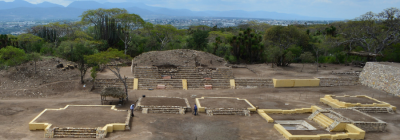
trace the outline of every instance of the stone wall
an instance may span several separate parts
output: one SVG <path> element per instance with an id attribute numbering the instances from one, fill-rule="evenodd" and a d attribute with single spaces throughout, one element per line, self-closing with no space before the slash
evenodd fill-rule
<path id="1" fill-rule="evenodd" d="M 360 84 L 359 79 L 359 77 L 353 76 L 352 76 L 344 77 L 336 77 L 332 78 L 318 77 L 316 78 L 320 79 L 320 86 L 324 87 L 335 86 L 353 86 L 358 85 Z"/>
<path id="2" fill-rule="evenodd" d="M 271 79 L 235 79 L 235 83 L 236 89 L 254 88 L 266 88 L 264 87 L 272 88 L 274 87 L 273 82 L 273 80 Z"/>
<path id="3" fill-rule="evenodd" d="M 371 62 L 367 62 L 367 63 L 360 75 L 360 80 L 361 84 L 375 89 L 382 90 L 400 97 L 400 64 L 398 63 L 385 63 Z"/>

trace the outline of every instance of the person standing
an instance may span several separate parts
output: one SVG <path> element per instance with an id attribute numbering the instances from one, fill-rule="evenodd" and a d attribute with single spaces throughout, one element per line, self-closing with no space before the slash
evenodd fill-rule
<path id="1" fill-rule="evenodd" d="M 134 117 L 134 112 L 133 114 L 135 105 L 133 103 L 130 107 L 131 113 L 131 117 Z"/>
<path id="2" fill-rule="evenodd" d="M 197 107 L 195 103 L 194 105 L 194 114 L 196 117 L 197 113 Z"/>

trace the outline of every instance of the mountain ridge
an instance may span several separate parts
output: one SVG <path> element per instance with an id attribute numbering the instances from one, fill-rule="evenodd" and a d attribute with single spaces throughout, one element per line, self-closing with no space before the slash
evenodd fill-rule
<path id="1" fill-rule="evenodd" d="M 26 1 L 22 0 L 16 0 L 13 2 L 4 2 L 0 1 L 0 17 L 5 17 L 5 19 L 0 19 L 1 20 L 18 19 L 22 19 L 28 17 L 34 17 L 34 19 L 46 19 L 50 18 L 67 19 L 78 19 L 82 12 L 91 9 L 106 8 L 125 8 L 128 12 L 137 14 L 144 18 L 175 18 L 196 17 L 200 18 L 205 17 L 210 17 L 217 18 L 215 17 L 238 18 L 253 18 L 268 19 L 291 20 L 341 20 L 343 19 L 327 18 L 311 17 L 293 14 L 282 13 L 263 11 L 245 11 L 241 10 L 219 11 L 193 11 L 186 9 L 173 9 L 161 7 L 157 7 L 149 6 L 143 3 L 132 3 L 128 2 L 118 3 L 113 3 L 107 2 L 103 4 L 95 1 L 75 1 L 71 3 L 65 7 L 64 6 L 48 2 L 45 2 L 37 4 L 32 4 Z M 9 15 L 2 15 L 9 12 L 6 11 L 14 11 Z M 58 13 L 61 12 L 68 12 L 69 16 L 65 13 Z M 34 15 L 34 13 L 39 13 L 42 15 Z M 47 12 L 43 12 L 43 10 L 47 10 Z M 55 7 L 60 8 L 55 10 Z M 77 12 L 81 12 L 79 15 Z"/>

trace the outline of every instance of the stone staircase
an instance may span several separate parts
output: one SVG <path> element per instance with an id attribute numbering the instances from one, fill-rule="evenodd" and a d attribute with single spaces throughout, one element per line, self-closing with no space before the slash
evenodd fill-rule
<path id="1" fill-rule="evenodd" d="M 212 73 L 212 78 L 215 79 L 234 79 L 234 76 L 231 68 L 217 68 L 215 72 Z"/>
<path id="2" fill-rule="evenodd" d="M 316 122 L 323 127 L 326 128 L 334 123 L 334 120 L 333 120 L 321 113 L 320 113 L 316 115 L 312 120 Z"/>
<path id="3" fill-rule="evenodd" d="M 228 79 L 212 79 L 206 80 L 208 79 L 190 79 L 188 80 L 187 81 L 188 89 L 204 89 L 205 87 L 205 85 L 212 85 L 212 89 L 229 89 L 230 87 L 230 80 Z"/>
<path id="4" fill-rule="evenodd" d="M 157 85 L 165 85 L 165 89 L 182 89 L 182 80 L 180 79 L 139 79 L 138 84 L 139 82 L 139 89 L 156 89 L 157 87 Z"/>
<path id="5" fill-rule="evenodd" d="M 198 70 L 194 67 L 178 67 L 178 70 L 176 74 L 174 75 L 172 75 L 172 79 L 203 79 L 203 77 L 199 74 Z"/>
<path id="6" fill-rule="evenodd" d="M 329 131 L 330 132 L 340 124 L 340 122 L 335 120 L 332 124 L 327 127 L 327 131 Z"/>
<path id="7" fill-rule="evenodd" d="M 161 79 L 161 75 L 158 72 L 158 68 L 156 67 L 141 67 L 138 66 L 134 67 L 134 77 L 137 78 L 144 78 L 157 79 Z"/>
<path id="8" fill-rule="evenodd" d="M 54 128 L 54 133 L 53 138 L 96 138 L 96 128 Z"/>

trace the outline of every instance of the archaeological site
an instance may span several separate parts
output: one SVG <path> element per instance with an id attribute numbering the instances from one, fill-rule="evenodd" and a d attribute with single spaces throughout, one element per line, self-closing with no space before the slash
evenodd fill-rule
<path id="1" fill-rule="evenodd" d="M 59 58 L 45 59 L 37 62 L 38 73 L 33 73 L 34 66 L 28 63 L 23 64 L 16 69 L 0 70 L 0 125 L 3 129 L 0 133 L 0 139 L 32 139 L 55 138 L 90 139 L 88 138 L 155 140 L 237 140 L 241 139 L 274 140 L 394 140 L 400 138 L 400 115 L 396 109 L 400 104 L 400 64 L 385 62 L 367 62 L 364 67 L 340 64 L 326 64 L 317 71 L 314 64 L 303 65 L 294 63 L 287 67 L 275 67 L 268 63 L 254 64 L 232 64 L 222 58 L 207 52 L 184 49 L 146 52 L 126 61 L 122 61 L 115 65 L 107 64 L 117 68 L 121 78 L 117 77 L 115 72 L 107 69 L 98 72 L 95 79 L 88 74 L 83 77 L 85 84 L 81 84 L 80 72 L 75 63 Z M 61 63 L 69 69 L 59 68 Z"/>

